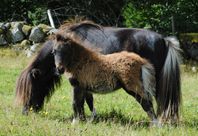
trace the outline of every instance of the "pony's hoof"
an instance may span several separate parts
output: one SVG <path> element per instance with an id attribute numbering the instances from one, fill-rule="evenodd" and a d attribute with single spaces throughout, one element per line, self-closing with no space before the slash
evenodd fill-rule
<path id="1" fill-rule="evenodd" d="M 22 115 L 26 115 L 27 116 L 29 112 L 29 110 L 25 108 L 23 108 L 22 113 Z"/>

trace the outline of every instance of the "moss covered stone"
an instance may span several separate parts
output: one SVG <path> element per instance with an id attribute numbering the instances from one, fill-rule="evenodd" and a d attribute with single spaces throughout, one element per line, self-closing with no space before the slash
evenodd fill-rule
<path id="1" fill-rule="evenodd" d="M 24 36 L 29 36 L 29 35 L 31 31 L 32 27 L 28 25 L 23 25 L 22 30 L 22 32 L 26 35 Z"/>

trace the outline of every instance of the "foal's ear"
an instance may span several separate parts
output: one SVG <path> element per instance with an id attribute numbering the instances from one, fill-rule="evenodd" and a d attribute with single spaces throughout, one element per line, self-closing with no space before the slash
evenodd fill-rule
<path id="1" fill-rule="evenodd" d="M 62 35 L 58 34 L 56 34 L 56 40 L 59 41 L 64 41 L 65 39 Z"/>

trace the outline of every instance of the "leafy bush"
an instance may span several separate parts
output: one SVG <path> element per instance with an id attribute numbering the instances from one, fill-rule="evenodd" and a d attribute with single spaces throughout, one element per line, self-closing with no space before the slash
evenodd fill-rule
<path id="1" fill-rule="evenodd" d="M 42 7 L 37 7 L 39 8 L 36 8 L 32 11 L 28 11 L 28 16 L 30 20 L 31 20 L 34 25 L 36 25 L 40 23 L 47 23 L 47 18 L 48 20 L 47 15 L 47 8 L 46 7 L 40 8 Z"/>
<path id="2" fill-rule="evenodd" d="M 168 6 L 160 4 L 155 4 L 148 6 L 143 7 L 145 6 L 136 5 L 131 2 L 129 2 L 123 9 L 122 15 L 123 15 L 125 22 L 124 20 L 124 24 L 128 27 L 133 27 L 146 28 L 150 28 L 156 31 L 164 32 L 166 33 L 171 32 L 171 14 L 169 14 L 167 13 L 169 8 Z"/>
<path id="3" fill-rule="evenodd" d="M 123 9 L 123 13 L 122 14 L 125 20 L 124 24 L 129 27 L 141 27 L 141 28 L 150 26 L 150 24 L 145 20 L 147 19 L 145 13 L 140 11 L 137 9 L 135 7 L 132 3 L 128 3 Z"/>
<path id="4" fill-rule="evenodd" d="M 149 1 L 144 0 L 142 1 L 138 1 L 130 0 L 130 2 L 126 3 L 122 11 L 122 15 L 124 18 L 124 24 L 129 27 L 138 27 L 142 28 L 146 27 L 150 27 L 154 30 L 158 32 L 168 34 L 172 34 L 172 31 L 174 31 L 174 34 L 186 32 L 197 32 L 198 30 L 198 17 L 197 19 L 198 14 L 197 9 L 198 5 L 198 1 L 194 0 L 188 1 L 188 0 L 166 1 L 157 1 L 157 2 L 153 0 Z"/>

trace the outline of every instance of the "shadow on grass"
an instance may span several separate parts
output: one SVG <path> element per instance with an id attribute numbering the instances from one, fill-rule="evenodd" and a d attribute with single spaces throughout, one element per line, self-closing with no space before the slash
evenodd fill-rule
<path id="1" fill-rule="evenodd" d="M 125 115 L 120 111 L 119 111 L 112 109 L 111 111 L 103 113 L 98 113 L 96 117 L 95 117 L 93 121 L 89 121 L 91 120 L 91 116 L 87 116 L 86 114 L 86 121 L 82 121 L 82 123 L 85 123 L 90 122 L 94 124 L 99 124 L 97 123 L 103 122 L 111 124 L 111 123 L 123 125 L 121 126 L 131 126 L 135 128 L 145 128 L 149 127 L 149 123 L 147 119 L 143 118 L 142 120 L 144 121 L 137 120 L 139 119 L 130 118 L 129 116 Z M 57 120 L 58 122 L 71 123 L 73 118 L 73 116 L 71 115 L 68 117 L 66 117 L 56 114 L 49 116 L 46 118 L 53 120 Z M 47 116 L 42 116 L 45 117 Z"/>
<path id="2" fill-rule="evenodd" d="M 122 113 L 120 109 L 119 111 L 113 109 L 109 112 L 103 113 L 101 113 L 97 114 L 97 115 L 94 120 L 93 123 L 97 123 L 101 122 L 112 123 L 119 124 L 124 126 L 128 125 L 126 126 L 141 127 L 149 127 L 149 123 L 151 122 L 147 122 L 149 121 L 144 118 L 143 120 L 145 121 L 141 121 L 130 117 Z"/>

